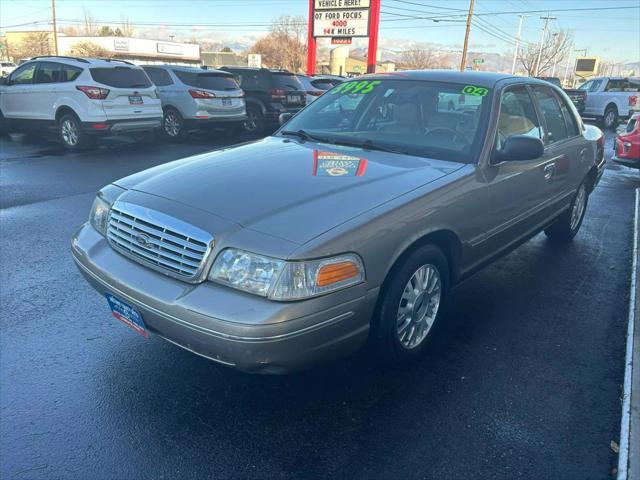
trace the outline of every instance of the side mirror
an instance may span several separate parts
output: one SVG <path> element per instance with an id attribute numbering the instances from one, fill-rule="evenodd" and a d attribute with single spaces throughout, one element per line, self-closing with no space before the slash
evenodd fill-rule
<path id="1" fill-rule="evenodd" d="M 540 139 L 523 135 L 515 135 L 507 138 L 502 149 L 494 151 L 492 158 L 493 163 L 497 163 L 503 161 L 519 161 L 532 160 L 541 157 L 544 152 L 544 147 L 543 143 Z"/>
<path id="2" fill-rule="evenodd" d="M 279 116 L 279 125 L 282 126 L 286 123 L 293 117 L 293 113 L 281 113 Z"/>

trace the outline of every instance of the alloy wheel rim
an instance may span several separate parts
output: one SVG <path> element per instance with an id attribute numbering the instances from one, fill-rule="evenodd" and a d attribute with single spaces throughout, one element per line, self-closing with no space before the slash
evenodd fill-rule
<path id="1" fill-rule="evenodd" d="M 79 137 L 77 128 L 75 124 L 72 120 L 67 119 L 63 122 L 61 132 L 62 137 L 65 143 L 71 146 L 75 146 L 78 142 Z"/>
<path id="2" fill-rule="evenodd" d="M 575 230 L 578 226 L 584 211 L 586 202 L 586 190 L 583 184 L 579 189 L 572 209 L 571 216 L 571 220 L 570 224 L 571 230 Z"/>
<path id="3" fill-rule="evenodd" d="M 176 115 L 170 113 L 165 116 L 164 127 L 165 131 L 169 136 L 174 137 L 179 135 L 180 131 L 180 122 Z"/>
<path id="4" fill-rule="evenodd" d="M 247 114 L 248 118 L 244 123 L 245 129 L 249 132 L 254 132 L 257 128 L 257 115 L 253 112 L 248 112 Z"/>
<path id="5" fill-rule="evenodd" d="M 400 343 L 404 348 L 411 349 L 416 348 L 424 341 L 432 327 L 437 315 L 440 303 L 442 291 L 440 274 L 435 266 L 428 264 L 420 267 L 411 277 L 404 288 L 397 311 L 397 333 Z"/>
<path id="6" fill-rule="evenodd" d="M 607 127 L 611 127 L 613 125 L 615 117 L 615 115 L 613 111 L 611 111 L 607 113 L 605 120 Z"/>

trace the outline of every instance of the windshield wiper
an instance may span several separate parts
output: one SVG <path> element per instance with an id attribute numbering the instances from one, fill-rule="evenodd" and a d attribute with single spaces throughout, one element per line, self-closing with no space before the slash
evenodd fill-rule
<path id="1" fill-rule="evenodd" d="M 330 143 L 329 139 L 316 136 L 309 133 L 304 130 L 300 129 L 301 130 L 294 131 L 288 130 L 284 130 L 280 132 L 283 135 L 295 136 L 303 140 L 313 140 L 319 142 L 326 143 Z"/>
<path id="2" fill-rule="evenodd" d="M 405 151 L 396 149 L 388 147 L 378 144 L 374 143 L 372 140 L 368 139 L 363 142 L 354 142 L 344 141 L 341 139 L 332 142 L 337 145 L 356 147 L 371 150 L 381 151 L 389 153 L 402 154 L 409 154 Z"/>

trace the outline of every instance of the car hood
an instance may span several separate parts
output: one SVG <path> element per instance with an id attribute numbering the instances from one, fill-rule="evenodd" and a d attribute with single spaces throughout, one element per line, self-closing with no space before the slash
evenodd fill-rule
<path id="1" fill-rule="evenodd" d="M 166 164 L 125 178 L 115 183 L 125 188 L 161 197 L 214 214 L 244 227 L 299 244 L 303 244 L 321 234 L 365 212 L 461 168 L 463 164 L 390 153 L 306 142 L 280 137 L 269 137 L 263 140 Z"/>

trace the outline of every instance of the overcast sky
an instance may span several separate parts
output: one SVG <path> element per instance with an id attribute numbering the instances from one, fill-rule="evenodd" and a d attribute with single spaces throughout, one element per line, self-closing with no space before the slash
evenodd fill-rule
<path id="1" fill-rule="evenodd" d="M 588 55 L 598 55 L 607 61 L 640 61 L 640 0 L 476 0 L 477 23 L 472 29 L 470 44 L 472 50 L 502 53 L 512 52 L 518 23 L 518 12 L 529 11 L 523 25 L 523 41 L 535 43 L 539 41 L 544 14 L 535 10 L 549 11 L 551 15 L 558 18 L 550 23 L 553 29 L 573 30 L 575 48 L 588 50 Z M 124 15 L 140 30 L 146 29 L 161 39 L 166 39 L 165 35 L 175 35 L 176 39 L 203 38 L 224 42 L 239 41 L 250 44 L 268 31 L 268 23 L 281 14 L 308 16 L 308 0 L 56 0 L 57 16 L 61 26 L 78 25 L 82 22 L 84 9 L 96 18 L 99 24 L 108 23 L 114 27 Z M 439 43 L 453 50 L 460 49 L 464 36 L 464 20 L 469 0 L 382 0 L 382 20 L 380 26 L 380 46 L 393 50 L 400 50 L 413 42 Z M 3 32 L 9 30 L 33 30 L 50 28 L 51 0 L 0 0 L 0 28 Z M 438 17 L 438 23 L 432 20 L 414 17 Z M 572 9 L 598 9 L 603 10 L 585 10 L 561 11 Z"/>

